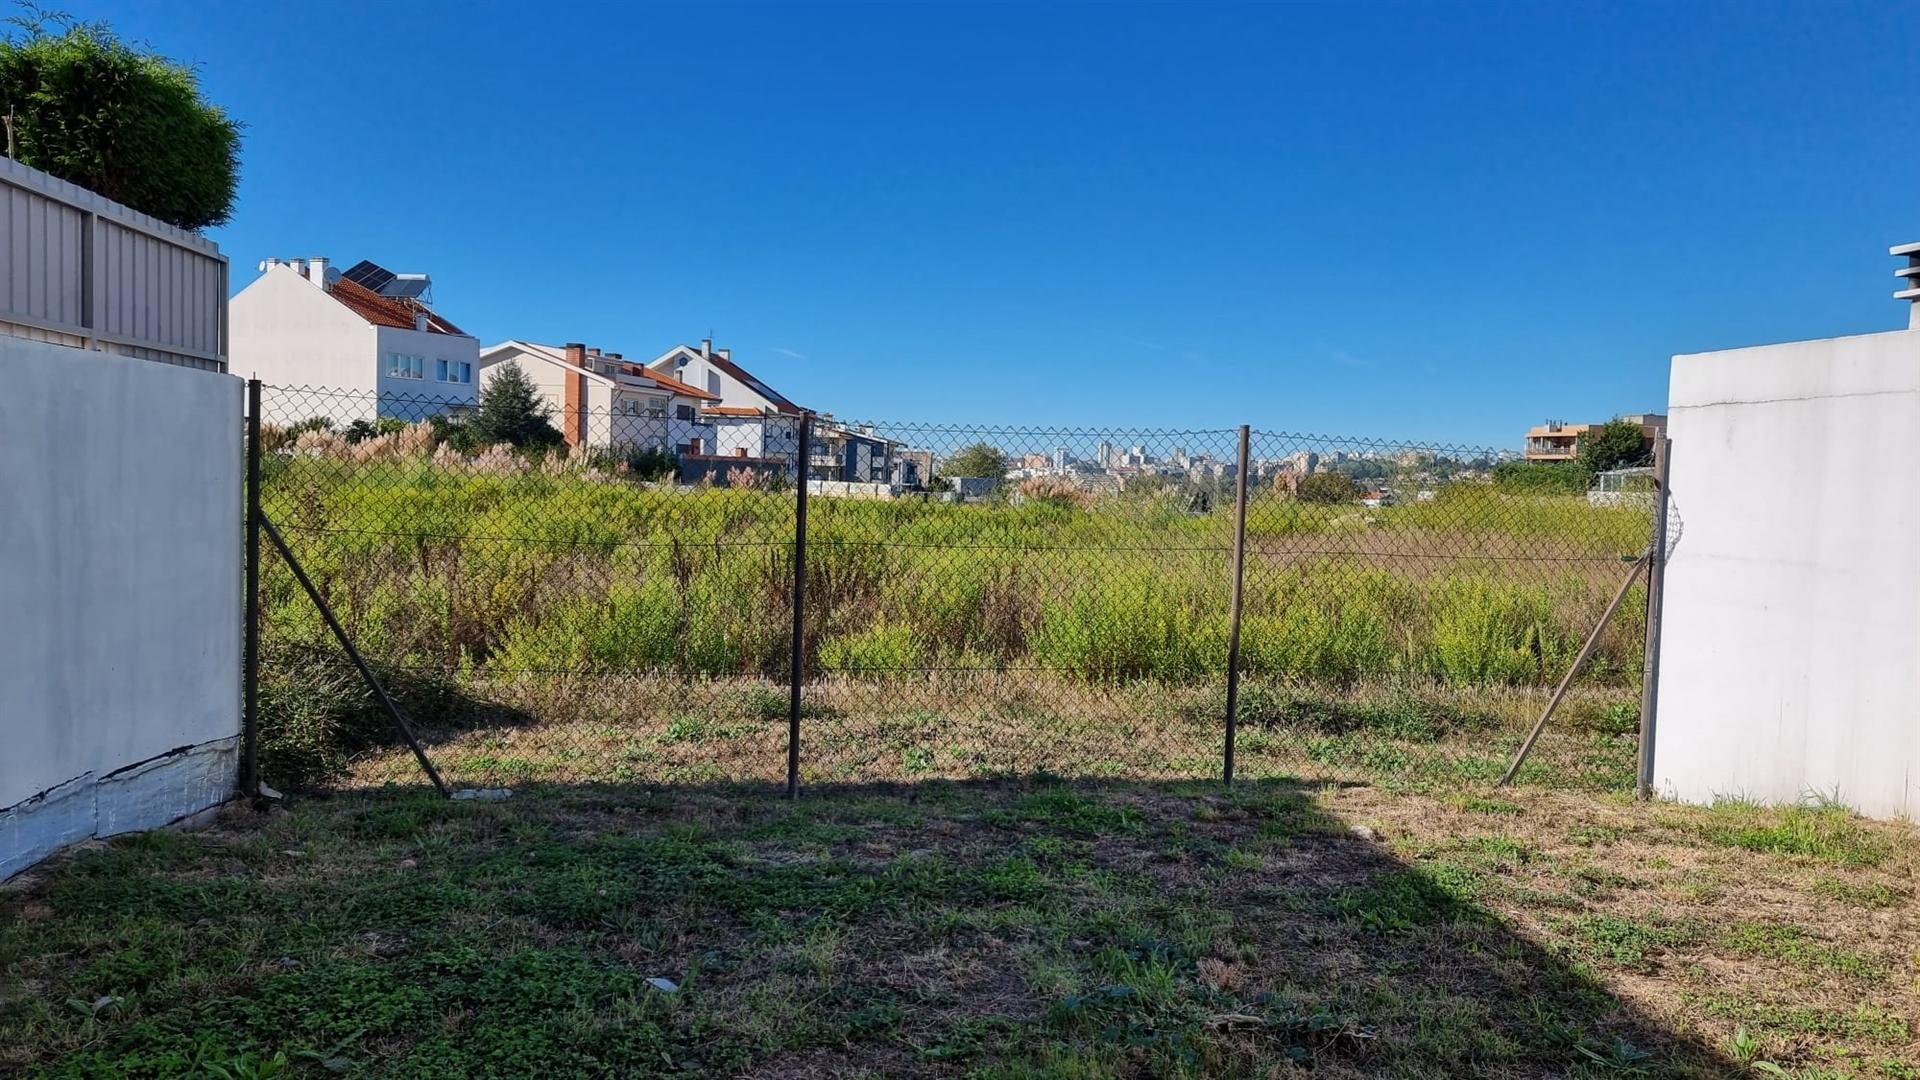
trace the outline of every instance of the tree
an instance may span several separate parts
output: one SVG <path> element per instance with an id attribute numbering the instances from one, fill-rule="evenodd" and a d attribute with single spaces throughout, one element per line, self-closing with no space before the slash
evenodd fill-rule
<path id="1" fill-rule="evenodd" d="M 550 422 L 550 412 L 531 380 L 515 362 L 507 362 L 495 369 L 481 391 L 478 409 L 462 426 L 465 442 L 479 446 L 508 443 L 518 448 L 546 448 L 561 445 L 565 438 Z"/>
<path id="2" fill-rule="evenodd" d="M 984 442 L 980 442 L 967 447 L 947 458 L 943 465 L 942 474 L 952 477 L 990 477 L 996 479 L 1003 478 L 1007 470 L 1007 457 L 1004 452 Z"/>
<path id="3" fill-rule="evenodd" d="M 1491 471 L 1496 489 L 1515 494 L 1538 495 L 1577 495 L 1586 492 L 1592 483 L 1592 473 L 1579 461 L 1555 461 L 1551 462 L 1514 460 L 1497 463 Z"/>
<path id="4" fill-rule="evenodd" d="M 196 69 L 144 48 L 127 45 L 107 24 L 70 21 L 66 17 L 31 14 L 11 20 L 16 30 L 0 41 L 0 113 L 12 112 L 16 160 L 178 226 L 194 230 L 224 223 L 230 218 L 237 185 L 240 124 L 201 96 Z"/>
<path id="5" fill-rule="evenodd" d="M 1361 488 L 1351 477 L 1339 472 L 1317 472 L 1304 477 L 1297 488 L 1296 497 L 1303 502 L 1326 504 L 1342 504 L 1352 502 L 1361 495 Z"/>
<path id="6" fill-rule="evenodd" d="M 1640 425 L 1622 420 L 1615 420 L 1590 429 L 1579 438 L 1579 462 L 1591 473 L 1598 473 L 1637 463 L 1645 456 L 1643 429 Z"/>

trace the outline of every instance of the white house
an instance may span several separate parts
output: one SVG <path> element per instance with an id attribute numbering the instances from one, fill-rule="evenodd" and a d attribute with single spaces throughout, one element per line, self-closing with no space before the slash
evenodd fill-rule
<path id="1" fill-rule="evenodd" d="M 648 369 L 705 391 L 719 399 L 703 408 L 702 417 L 714 427 L 713 456 L 790 462 L 798 450 L 799 422 L 804 410 L 731 360 L 730 349 L 715 349 L 707 338 L 698 347 L 678 344 L 649 363 Z"/>
<path id="2" fill-rule="evenodd" d="M 540 390 L 569 446 L 615 447 L 668 450 L 685 457 L 711 454 L 716 441 L 713 426 L 700 412 L 703 406 L 718 402 L 718 396 L 615 354 L 576 343 L 554 346 L 511 339 L 480 352 L 482 386 L 506 364 L 515 364 Z"/>
<path id="3" fill-rule="evenodd" d="M 231 300 L 229 371 L 245 377 L 257 377 L 273 388 L 266 411 L 275 423 L 325 415 L 341 423 L 377 414 L 411 419 L 468 408 L 476 401 L 480 343 L 429 307 L 430 278 L 417 274 L 394 274 L 365 260 L 342 274 L 321 257 L 302 260 L 269 259 L 260 264 L 261 275 Z"/>

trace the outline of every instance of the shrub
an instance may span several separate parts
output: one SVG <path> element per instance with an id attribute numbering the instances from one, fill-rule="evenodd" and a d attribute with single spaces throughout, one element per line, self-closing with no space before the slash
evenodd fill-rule
<path id="1" fill-rule="evenodd" d="M 338 648 L 306 641 L 284 641 L 262 652 L 259 691 L 260 710 L 259 753 L 264 780 L 286 790 L 312 789 L 340 778 L 355 755 L 369 749 L 399 745 L 403 742 L 392 721 L 346 656 Z M 435 673 L 372 662 L 385 690 L 417 730 L 481 722 L 524 721 L 525 716 L 468 698 L 451 679 Z"/>
<path id="2" fill-rule="evenodd" d="M 630 448 L 625 457 L 625 465 L 630 474 L 641 481 L 654 481 L 675 476 L 678 470 L 677 456 L 666 450 L 658 448 Z"/>
<path id="3" fill-rule="evenodd" d="M 1493 470 L 1494 485 L 1501 491 L 1519 494 L 1545 495 L 1550 494 L 1584 494 L 1592 485 L 1592 472 L 1579 461 L 1561 462 L 1506 461 L 1496 465 Z"/>
<path id="4" fill-rule="evenodd" d="M 241 125 L 201 95 L 195 68 L 122 41 L 108 24 L 65 21 L 64 16 L 29 17 L 13 20 L 20 33 L 0 41 L 0 111 L 13 110 L 18 160 L 185 229 L 200 229 L 228 222 L 236 194 Z"/>
<path id="5" fill-rule="evenodd" d="M 1646 455 L 1644 434 L 1641 425 L 1621 420 L 1614 420 L 1603 425 L 1589 429 L 1579 440 L 1579 463 L 1590 475 L 1642 462 Z"/>
<path id="6" fill-rule="evenodd" d="M 549 410 L 534 384 L 517 363 L 509 361 L 493 368 L 481 393 L 477 410 L 459 426 L 466 441 L 474 447 L 504 443 L 523 449 L 542 449 L 560 446 L 565 441 L 560 431 L 551 424 Z"/>
<path id="7" fill-rule="evenodd" d="M 357 444 L 379 436 L 395 434 L 409 427 L 407 421 L 394 417 L 380 417 L 373 420 L 358 419 L 350 423 L 341 433 L 348 443 Z"/>
<path id="8" fill-rule="evenodd" d="M 1361 494 L 1360 486 L 1351 478 L 1342 472 L 1315 472 L 1303 478 L 1298 485 L 1295 495 L 1302 502 L 1333 505 L 1354 502 Z"/>
<path id="9" fill-rule="evenodd" d="M 1007 457 L 1004 452 L 986 443 L 982 442 L 968 446 L 945 460 L 941 466 L 942 475 L 952 477 L 1004 477 L 1007 470 Z"/>

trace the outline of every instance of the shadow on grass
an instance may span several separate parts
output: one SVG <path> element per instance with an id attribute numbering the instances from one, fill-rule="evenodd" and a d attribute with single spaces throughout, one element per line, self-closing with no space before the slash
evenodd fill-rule
<path id="1" fill-rule="evenodd" d="M 1295 1067 L 1330 1076 L 1710 1076 L 1729 1071 L 1722 1059 L 1613 997 L 1574 960 L 1525 940 L 1479 903 L 1489 871 L 1397 852 L 1325 811 L 1314 788 L 1280 781 L 1239 784 L 940 782 L 812 787 L 796 805 L 764 786 L 532 786 L 504 802 L 445 802 L 411 789 L 301 800 L 265 816 L 238 809 L 207 833 L 149 833 L 52 863 L 0 894 L 0 968 L 20 990 L 0 993 L 0 1066 L 42 1075 L 273 1075 L 282 1056 L 294 1074 L 392 1076 L 1275 1076 Z"/>

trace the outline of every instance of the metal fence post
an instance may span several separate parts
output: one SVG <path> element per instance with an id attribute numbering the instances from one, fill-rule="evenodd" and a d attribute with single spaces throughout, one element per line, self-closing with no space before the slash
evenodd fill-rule
<path id="1" fill-rule="evenodd" d="M 245 499 L 246 503 L 246 549 L 244 555 L 245 590 L 243 744 L 240 783 L 242 794 L 257 798 L 260 793 L 258 758 L 259 709 L 258 704 L 260 610 L 259 586 L 262 446 L 261 433 L 262 384 L 258 378 L 248 380 L 247 391 Z"/>
<path id="2" fill-rule="evenodd" d="M 1654 742 L 1656 731 L 1660 639 L 1664 574 L 1667 557 L 1667 537 L 1671 441 L 1663 434 L 1654 444 L 1655 495 L 1650 558 L 1647 570 L 1646 620 L 1643 669 L 1643 686 L 1639 730 L 1637 797 L 1642 800 L 1651 799 L 1654 782 Z"/>
<path id="3" fill-rule="evenodd" d="M 1226 716 L 1223 762 L 1223 783 L 1231 785 L 1234 779 L 1239 679 L 1246 522 L 1248 491 L 1250 429 L 1247 424 L 1239 427 L 1236 476 L 1236 493 L 1227 671 Z"/>
<path id="4" fill-rule="evenodd" d="M 800 731 L 804 669 L 804 634 L 808 487 L 810 465 L 813 418 L 812 413 L 803 413 L 799 425 L 792 588 L 792 631 L 790 655 L 790 693 L 788 723 L 787 775 L 786 796 L 797 800 L 799 793 Z"/>

